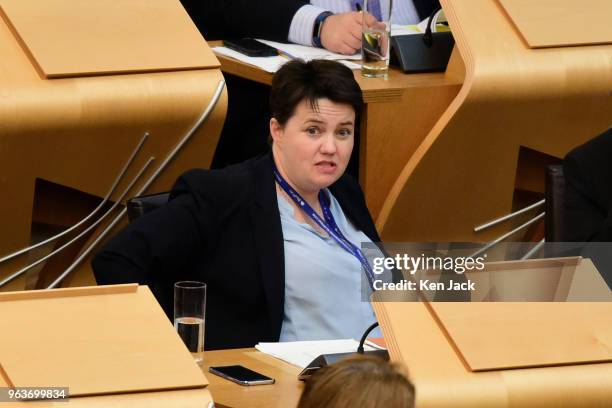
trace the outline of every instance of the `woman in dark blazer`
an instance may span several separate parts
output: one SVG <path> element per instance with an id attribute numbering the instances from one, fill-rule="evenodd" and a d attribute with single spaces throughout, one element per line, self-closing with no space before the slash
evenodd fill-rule
<path id="1" fill-rule="evenodd" d="M 332 240 L 333 235 L 314 220 L 317 216 L 327 222 L 330 209 L 334 211 L 338 226 L 347 225 L 340 233 L 350 237 L 361 236 L 376 243 L 379 239 L 359 185 L 344 172 L 352 151 L 354 133 L 362 103 L 361 92 L 350 70 L 337 63 L 327 61 L 293 62 L 286 64 L 274 77 L 270 104 L 274 116 L 270 123 L 273 146 L 270 154 L 221 170 L 192 170 L 181 176 L 175 184 L 168 204 L 134 221 L 109 242 L 92 262 L 98 284 L 136 282 L 152 286 L 164 309 L 172 311 L 172 288 L 174 282 L 189 279 L 207 282 L 208 288 L 205 349 L 252 347 L 258 342 L 292 338 L 280 333 L 301 324 L 319 329 L 317 321 L 325 312 L 331 316 L 320 325 L 341 324 L 350 316 L 333 315 L 343 312 L 342 303 L 329 310 L 316 303 L 318 289 L 316 283 L 326 281 L 328 276 L 350 264 L 349 270 L 333 281 L 339 292 L 356 289 L 342 280 L 351 273 L 351 282 L 362 279 L 359 253 L 353 253 L 360 242 L 344 245 Z M 287 237 L 289 227 L 314 244 L 314 248 L 302 247 L 314 265 L 333 265 L 332 271 L 309 270 L 310 266 L 293 262 L 302 255 L 293 251 L 289 259 L 286 250 L 295 251 L 296 243 Z M 295 192 L 317 213 L 313 217 L 289 196 Z M 294 308 L 313 297 L 312 316 Z M 314 283 L 314 291 L 296 295 L 294 289 Z M 352 293 L 356 310 L 370 304 L 360 301 L 360 293 Z M 328 259 L 318 259 L 324 251 L 336 251 Z M 334 333 L 333 328 L 321 327 L 322 333 Z M 363 322 L 371 316 L 365 310 Z M 361 332 L 368 326 L 354 328 Z M 293 309 L 287 311 L 287 301 Z M 280 186 L 283 182 L 290 192 Z"/>

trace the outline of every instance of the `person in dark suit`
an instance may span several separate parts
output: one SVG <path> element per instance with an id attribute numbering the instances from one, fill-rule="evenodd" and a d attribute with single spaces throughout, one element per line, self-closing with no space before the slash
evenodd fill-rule
<path id="1" fill-rule="evenodd" d="M 566 217 L 565 242 L 583 242 L 587 241 L 612 242 L 612 128 L 602 134 L 568 153 L 563 164 L 566 183 L 565 211 Z"/>
<path id="2" fill-rule="evenodd" d="M 302 0 L 181 0 L 181 3 L 206 40 L 218 40 L 232 38 L 259 38 L 283 42 L 287 41 L 288 32 L 293 17 L 300 8 L 309 2 Z"/>
<path id="3" fill-rule="evenodd" d="M 364 7 L 364 0 L 310 0 L 310 4 L 299 9 L 293 17 L 289 32 L 289 41 L 304 45 L 323 47 L 333 52 L 352 55 L 359 52 L 361 47 L 362 26 L 364 22 L 369 26 L 376 26 L 376 17 L 370 14 L 363 15 L 360 10 Z M 440 8 L 439 0 L 394 0 L 392 6 L 391 23 L 403 25 L 416 24 L 427 18 L 436 10 Z M 387 4 L 380 4 L 382 10 L 386 10 Z M 316 33 L 321 33 L 318 38 Z"/>
<path id="4" fill-rule="evenodd" d="M 278 71 L 273 80 L 270 103 L 273 114 L 269 127 L 272 143 L 272 153 L 220 170 L 192 170 L 181 176 L 174 186 L 168 204 L 134 221 L 109 242 L 92 262 L 98 284 L 135 282 L 152 285 L 165 310 L 172 310 L 172 284 L 181 280 L 205 281 L 208 286 L 205 349 L 252 347 L 258 342 L 273 341 L 358 337 L 375 319 L 369 302 L 362 302 L 362 277 L 363 255 L 358 248 L 361 242 L 380 241 L 359 184 L 344 172 L 354 145 L 354 134 L 362 104 L 361 91 L 350 70 L 339 63 L 319 60 L 306 63 L 298 61 L 289 62 Z"/>
<path id="5" fill-rule="evenodd" d="M 583 242 L 580 251 L 580 255 L 593 261 L 608 287 L 612 290 L 612 128 L 568 153 L 564 160 L 563 166 L 566 185 L 565 200 L 565 216 L 564 241 L 574 243 Z"/>
<path id="6" fill-rule="evenodd" d="M 181 3 L 207 41 L 233 38 L 258 38 L 282 42 L 292 41 L 305 45 L 324 46 L 334 52 L 353 54 L 360 47 L 361 27 L 361 17 L 354 9 L 355 5 L 349 6 L 350 2 L 346 0 L 348 9 L 344 10 L 342 1 L 314 0 L 310 3 L 303 0 L 181 0 Z M 412 13 L 414 17 L 421 20 L 429 16 L 439 5 L 439 0 L 400 0 L 395 10 L 408 16 Z M 316 24 L 321 24 L 321 34 L 323 38 L 318 43 L 314 33 Z M 402 21 L 409 17 L 403 17 L 397 24 L 415 23 L 419 21 Z M 346 47 L 345 44 L 356 43 L 354 47 Z M 355 43 L 353 38 L 360 39 Z M 353 12 L 349 11 L 353 6 Z"/>

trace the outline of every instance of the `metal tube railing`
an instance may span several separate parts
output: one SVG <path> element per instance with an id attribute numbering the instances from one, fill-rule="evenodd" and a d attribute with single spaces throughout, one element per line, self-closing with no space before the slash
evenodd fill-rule
<path id="1" fill-rule="evenodd" d="M 143 194 L 146 190 L 166 167 L 181 149 L 190 139 L 206 120 L 210 115 L 217 104 L 222 94 L 225 84 L 225 80 L 220 80 L 211 101 L 191 128 L 186 134 L 178 143 L 156 170 L 145 183 L 136 194 L 136 196 Z M 126 213 L 126 209 L 123 209 L 118 215 L 79 256 L 73 262 L 63 273 L 58 276 L 56 280 L 49 285 L 46 289 L 51 289 L 56 287 L 90 254 L 96 246 L 112 229 Z"/>

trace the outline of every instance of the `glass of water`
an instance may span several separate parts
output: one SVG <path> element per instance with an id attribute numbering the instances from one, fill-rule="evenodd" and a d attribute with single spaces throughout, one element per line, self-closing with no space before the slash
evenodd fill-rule
<path id="1" fill-rule="evenodd" d="M 203 359 L 205 324 L 206 284 L 201 282 L 193 281 L 181 281 L 174 284 L 174 326 L 180 336 L 198 364 L 202 363 Z"/>
<path id="2" fill-rule="evenodd" d="M 390 50 L 390 36 L 391 18 L 392 0 L 364 0 L 363 12 L 362 41 L 362 75 L 366 77 L 378 78 L 379 77 L 387 77 L 389 64 Z"/>

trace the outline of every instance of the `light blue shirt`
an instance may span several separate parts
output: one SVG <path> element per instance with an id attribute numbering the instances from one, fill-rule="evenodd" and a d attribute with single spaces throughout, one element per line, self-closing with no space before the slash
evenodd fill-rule
<path id="1" fill-rule="evenodd" d="M 290 25 L 288 40 L 293 43 L 312 46 L 312 38 L 314 23 L 318 15 L 325 11 L 331 11 L 334 13 L 343 13 L 353 11 L 351 0 L 310 0 L 310 4 L 302 6 L 295 14 Z M 391 17 L 391 23 L 400 25 L 415 24 L 420 21 L 417 11 L 412 0 L 395 0 L 393 3 Z M 387 2 L 381 2 L 383 14 L 386 14 L 385 8 Z"/>
<path id="2" fill-rule="evenodd" d="M 277 197 L 281 219 L 284 242 L 285 274 L 285 293 L 284 316 L 279 341 L 323 340 L 349 338 L 359 340 L 363 333 L 376 319 L 369 301 L 369 292 L 367 280 L 362 274 L 361 264 L 357 258 L 345 250 L 331 237 L 321 235 L 309 224 L 297 222 L 294 217 L 294 209 L 280 192 Z M 360 248 L 362 242 L 372 242 L 365 234 L 355 228 L 345 216 L 339 204 L 328 190 L 324 190 L 331 200 L 330 209 L 335 221 L 347 239 Z M 375 331 L 372 336 L 380 337 L 380 331 Z M 366 295 L 362 298 L 362 286 Z"/>

